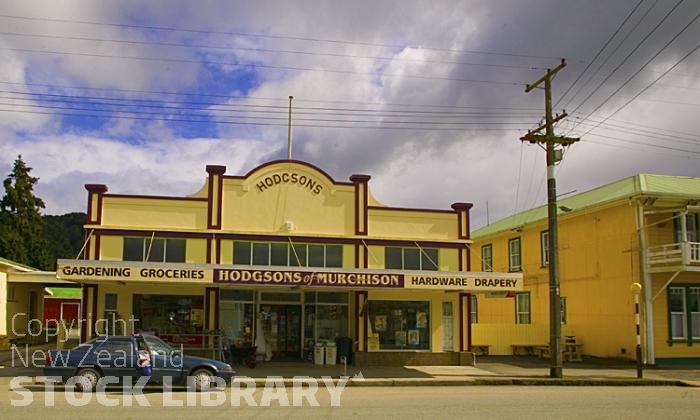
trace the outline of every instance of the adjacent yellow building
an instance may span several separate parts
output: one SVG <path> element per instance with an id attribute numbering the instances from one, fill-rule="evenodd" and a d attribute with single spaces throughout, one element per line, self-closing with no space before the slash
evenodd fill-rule
<path id="1" fill-rule="evenodd" d="M 335 180 L 316 166 L 300 161 L 283 160 L 266 163 L 241 176 L 226 175 L 224 166 L 207 166 L 204 187 L 189 197 L 174 197 L 109 194 L 106 185 L 87 184 L 88 198 L 85 256 L 80 260 L 59 260 L 56 278 L 83 284 L 81 339 L 100 333 L 128 334 L 138 331 L 151 331 L 187 348 L 214 350 L 227 343 L 240 347 L 255 347 L 262 358 L 276 360 L 312 359 L 318 345 L 335 343 L 353 350 L 355 364 L 450 364 L 469 363 L 471 343 L 470 308 L 473 293 L 509 293 L 523 290 L 523 274 L 471 271 L 469 203 L 456 203 L 446 210 L 407 209 L 382 205 L 371 195 L 368 175 L 352 175 L 348 182 Z"/>
<path id="2" fill-rule="evenodd" d="M 644 359 L 649 364 L 680 363 L 697 363 L 700 359 L 700 226 L 698 222 L 700 194 L 700 178 L 639 174 L 559 201 L 558 246 L 562 316 L 562 337 L 573 336 L 585 356 L 634 358 L 636 342 L 635 308 L 632 284 L 641 283 L 641 330 Z M 524 290 L 505 297 L 492 294 L 479 294 L 475 297 L 472 332 L 474 343 L 489 345 L 491 354 L 510 354 L 519 350 L 520 345 L 545 346 L 549 341 L 549 300 L 547 207 L 541 206 L 498 221 L 472 232 L 475 269 L 524 274 Z"/>

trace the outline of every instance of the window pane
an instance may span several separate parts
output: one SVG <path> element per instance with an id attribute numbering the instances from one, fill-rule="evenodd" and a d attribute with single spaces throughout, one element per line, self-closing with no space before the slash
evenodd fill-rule
<path id="1" fill-rule="evenodd" d="M 421 259 L 420 250 L 417 248 L 403 248 L 404 260 L 403 268 L 409 270 L 420 270 L 420 265 Z"/>
<path id="2" fill-rule="evenodd" d="M 670 287 L 669 290 L 669 308 L 671 312 L 685 312 L 684 297 L 684 288 Z"/>
<path id="3" fill-rule="evenodd" d="M 682 339 L 686 338 L 685 331 L 685 317 L 681 314 L 671 314 L 671 338 L 676 339 Z"/>
<path id="4" fill-rule="evenodd" d="M 407 301 L 369 300 L 368 305 L 368 321 L 369 341 L 368 346 L 373 350 L 409 349 L 414 350 L 430 350 L 430 306 L 428 301 Z"/>
<path id="5" fill-rule="evenodd" d="M 253 243 L 253 265 L 270 265 L 269 256 L 269 243 Z"/>
<path id="6" fill-rule="evenodd" d="M 284 243 L 272 243 L 270 246 L 271 265 L 278 266 L 285 266 L 289 265 L 288 254 L 288 244 Z"/>
<path id="7" fill-rule="evenodd" d="M 234 242 L 233 257 L 233 264 L 247 265 L 251 264 L 251 242 Z"/>
<path id="8" fill-rule="evenodd" d="M 231 300 L 253 302 L 254 300 L 254 290 L 227 290 L 223 289 L 220 293 L 220 300 Z"/>
<path id="9" fill-rule="evenodd" d="M 341 245 L 326 245 L 326 267 L 341 268 L 342 266 L 342 249 L 343 249 Z"/>
<path id="10" fill-rule="evenodd" d="M 482 271 L 492 271 L 493 267 L 492 258 L 492 246 L 490 245 L 486 245 L 482 246 Z"/>
<path id="11" fill-rule="evenodd" d="M 153 239 L 153 241 L 149 237 L 146 241 L 146 252 L 148 257 L 147 260 L 151 262 L 164 262 L 164 255 L 165 239 Z"/>
<path id="12" fill-rule="evenodd" d="M 105 310 L 116 310 L 117 306 L 117 294 L 111 293 L 106 293 L 105 296 Z"/>
<path id="13" fill-rule="evenodd" d="M 186 262 L 186 239 L 168 239 L 166 242 L 166 262 Z"/>
<path id="14" fill-rule="evenodd" d="M 388 269 L 403 269 L 402 252 L 402 248 L 386 247 L 385 250 L 385 267 Z"/>
<path id="15" fill-rule="evenodd" d="M 143 248 L 144 243 L 143 238 L 124 237 L 123 246 L 123 261 L 143 261 L 144 257 L 144 253 Z"/>
<path id="16" fill-rule="evenodd" d="M 438 270 L 438 250 L 431 248 L 423 248 L 421 255 L 421 266 L 422 270 Z"/>
<path id="17" fill-rule="evenodd" d="M 300 266 L 304 267 L 307 266 L 307 244 L 295 244 L 289 248 L 289 266 Z"/>
<path id="18" fill-rule="evenodd" d="M 324 245 L 308 245 L 308 266 L 313 267 L 324 267 Z"/>

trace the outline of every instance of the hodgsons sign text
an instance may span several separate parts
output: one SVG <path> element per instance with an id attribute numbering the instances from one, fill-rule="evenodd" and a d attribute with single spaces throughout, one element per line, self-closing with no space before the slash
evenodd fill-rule
<path id="1" fill-rule="evenodd" d="M 311 177 L 311 176 L 294 172 L 281 172 L 269 175 L 259 180 L 255 185 L 257 190 L 262 193 L 271 187 L 281 184 L 295 184 L 306 189 L 314 195 L 318 195 L 323 189 L 323 185 L 318 180 Z"/>
<path id="2" fill-rule="evenodd" d="M 394 273 L 330 272 L 317 272 L 313 273 L 298 271 L 288 271 L 241 269 L 214 269 L 214 283 L 221 283 L 255 285 L 309 286 L 314 287 L 334 287 L 371 288 L 403 288 L 403 275 Z"/>

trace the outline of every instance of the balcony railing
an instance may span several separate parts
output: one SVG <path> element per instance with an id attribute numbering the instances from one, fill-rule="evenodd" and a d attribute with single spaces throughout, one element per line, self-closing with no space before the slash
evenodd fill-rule
<path id="1" fill-rule="evenodd" d="M 647 248 L 647 259 L 649 266 L 652 271 L 663 271 L 667 269 L 688 270 L 692 267 L 700 269 L 700 242 L 685 242 L 683 243 L 677 243 L 654 246 Z"/>

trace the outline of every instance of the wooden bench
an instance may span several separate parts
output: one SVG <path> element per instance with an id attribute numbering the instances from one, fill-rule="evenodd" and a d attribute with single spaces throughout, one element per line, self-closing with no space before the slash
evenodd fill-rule
<path id="1" fill-rule="evenodd" d="M 513 351 L 513 355 L 527 355 L 531 356 L 535 355 L 538 348 L 543 346 L 540 344 L 510 344 Z"/>
<path id="2" fill-rule="evenodd" d="M 472 344 L 472 350 L 473 350 L 475 354 L 485 356 L 485 355 L 489 355 L 491 345 L 479 344 Z"/>

